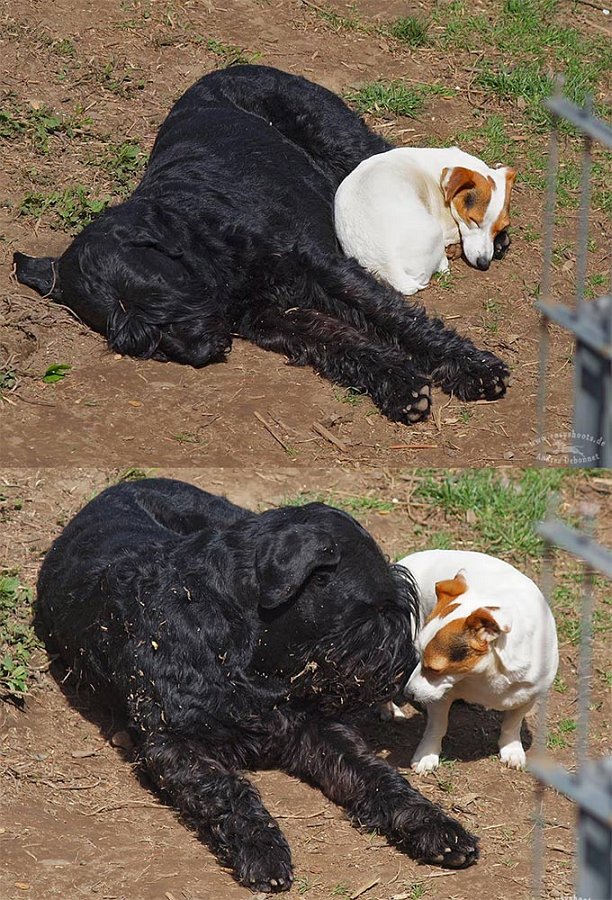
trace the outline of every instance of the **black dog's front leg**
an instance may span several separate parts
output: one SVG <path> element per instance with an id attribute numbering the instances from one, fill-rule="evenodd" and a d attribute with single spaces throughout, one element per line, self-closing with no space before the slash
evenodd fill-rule
<path id="1" fill-rule="evenodd" d="M 427 417 L 431 403 L 429 380 L 421 375 L 400 347 L 373 340 L 371 335 L 315 309 L 302 309 L 292 308 L 285 311 L 268 306 L 262 310 L 249 312 L 240 322 L 240 334 L 264 348 L 284 353 L 294 365 L 311 365 L 319 373 L 333 382 L 364 391 L 389 419 L 411 425 Z"/>
<path id="2" fill-rule="evenodd" d="M 290 849 L 283 834 L 264 806 L 257 791 L 243 775 L 229 770 L 219 762 L 207 756 L 204 749 L 198 742 L 176 736 L 161 734 L 148 740 L 141 752 L 141 759 L 157 786 L 169 796 L 185 818 L 224 863 L 232 869 L 237 880 L 254 891 L 275 892 L 289 889 L 293 880 Z"/>
<path id="3" fill-rule="evenodd" d="M 287 746 L 283 748 L 280 764 L 284 770 L 317 786 L 332 800 L 345 808 L 353 821 L 363 827 L 380 832 L 391 842 L 416 859 L 453 868 L 464 868 L 475 862 L 479 855 L 477 838 L 416 791 L 393 767 L 373 754 L 355 731 L 341 724 L 310 718 L 292 736 Z"/>
<path id="4" fill-rule="evenodd" d="M 460 335 L 438 318 L 430 318 L 420 304 L 408 301 L 391 286 L 377 280 L 353 259 L 331 260 L 327 257 L 323 260 L 310 259 L 310 265 L 320 285 L 329 297 L 335 298 L 339 303 L 334 313 L 342 317 L 346 307 L 358 310 L 379 333 L 397 342 L 412 359 L 415 367 L 431 376 L 433 382 L 462 400 L 499 399 L 505 394 L 509 378 L 509 371 L 506 365 L 491 352 L 479 349 L 467 338 Z"/>

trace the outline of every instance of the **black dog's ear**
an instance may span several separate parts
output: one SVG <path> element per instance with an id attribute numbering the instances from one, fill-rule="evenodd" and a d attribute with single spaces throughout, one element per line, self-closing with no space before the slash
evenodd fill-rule
<path id="1" fill-rule="evenodd" d="M 333 569 L 338 565 L 340 558 L 340 551 L 332 537 L 324 531 L 307 525 L 296 524 L 288 526 L 280 526 L 268 532 L 260 539 L 256 554 L 256 571 L 259 588 L 259 604 L 266 609 L 281 605 L 293 597 L 316 569 L 322 568 Z"/>
<path id="2" fill-rule="evenodd" d="M 39 258 L 31 257 L 19 252 L 15 252 L 13 258 L 17 280 L 21 283 L 37 291 L 41 296 L 48 297 L 54 300 L 59 300 L 61 295 L 57 273 L 57 259 L 52 257 L 45 257 Z"/>
<path id="3" fill-rule="evenodd" d="M 186 274 L 184 267 L 152 238 L 141 229 L 122 249 L 114 264 L 113 280 L 116 297 L 107 319 L 106 332 L 109 346 L 119 354 L 148 359 L 155 354 L 159 358 L 164 358 L 162 354 L 157 353 L 164 329 L 181 316 L 185 300 L 184 289 Z"/>
<path id="4" fill-rule="evenodd" d="M 159 327 L 145 320 L 147 319 L 129 312 L 120 300 L 108 316 L 106 330 L 108 343 L 110 348 L 121 355 L 147 359 L 153 356 L 161 340 L 161 331 Z"/>

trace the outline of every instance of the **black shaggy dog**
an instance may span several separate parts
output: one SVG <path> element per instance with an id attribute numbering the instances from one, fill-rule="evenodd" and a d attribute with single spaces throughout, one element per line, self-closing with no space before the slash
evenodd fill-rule
<path id="1" fill-rule="evenodd" d="M 371 536 L 347 514 L 317 502 L 254 514 L 192 486 L 163 478 L 113 486 L 94 499 L 72 520 L 48 552 L 38 579 L 38 623 L 78 678 L 124 717 L 136 743 L 141 763 L 155 783 L 242 883 L 258 891 L 286 891 L 293 881 L 290 851 L 285 838 L 240 769 L 276 767 L 316 785 L 362 826 L 379 831 L 412 857 L 452 867 L 468 866 L 478 858 L 477 839 L 413 789 L 395 769 L 371 753 L 356 732 L 338 719 L 343 709 L 387 700 L 408 677 L 416 661 L 410 636 L 417 613 L 416 587 L 406 572 L 388 564 Z"/>
<path id="2" fill-rule="evenodd" d="M 431 381 L 464 400 L 497 399 L 505 393 L 509 369 L 495 356 L 478 348 L 368 273 L 355 260 L 343 258 L 336 241 L 332 214 L 334 193 L 344 177 L 365 158 L 391 148 L 334 94 L 300 77 L 262 66 L 238 66 L 206 75 L 180 98 L 159 131 L 143 180 L 128 201 L 99 215 L 58 259 L 15 255 L 17 279 L 70 308 L 89 326 L 107 336 L 110 347 L 123 354 L 202 366 L 221 360 L 230 349 L 232 332 L 285 355 L 296 365 L 310 365 L 331 381 L 366 391 L 388 418 L 406 423 L 418 421 L 429 414 Z"/>

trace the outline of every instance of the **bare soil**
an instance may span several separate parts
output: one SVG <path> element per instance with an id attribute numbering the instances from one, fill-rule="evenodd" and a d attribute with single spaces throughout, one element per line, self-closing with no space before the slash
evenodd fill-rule
<path id="1" fill-rule="evenodd" d="M 253 895 L 234 883 L 209 852 L 133 771 L 129 755 L 109 742 L 122 723 L 78 694 L 57 664 L 48 672 L 47 657 L 40 653 L 40 676 L 22 711 L 7 704 L 0 708 L 0 896 L 6 900 L 89 897 L 110 900 L 236 900 Z M 416 864 L 379 838 L 352 828 L 340 810 L 313 789 L 279 772 L 257 772 L 251 776 L 291 841 L 297 879 L 289 896 L 318 900 L 356 896 L 369 900 L 471 900 L 475 897 L 528 900 L 531 894 L 534 782 L 529 774 L 504 770 L 496 757 L 497 716 L 478 708 L 455 705 L 443 753 L 451 761 L 429 776 L 409 776 L 415 785 L 481 836 L 482 857 L 477 867 L 454 873 Z M 459 545 L 470 546 L 465 527 L 450 524 L 438 509 L 426 514 L 410 501 L 411 473 L 357 472 L 349 466 L 326 472 L 285 468 L 242 471 L 239 481 L 229 469 L 161 469 L 159 474 L 183 478 L 257 510 L 303 491 L 335 491 L 340 496 L 369 496 L 398 501 L 391 513 L 369 512 L 360 517 L 392 558 L 423 546 L 429 529 L 454 528 Z M 0 568 L 18 568 L 25 584 L 34 585 L 41 556 L 69 518 L 95 493 L 118 477 L 117 470 L 76 469 L 5 470 L 0 477 L 1 492 L 6 498 L 1 514 Z M 571 897 L 574 859 L 573 807 L 551 790 L 545 795 L 545 898 Z M 389 724 L 370 718 L 364 722 L 365 735 L 375 750 L 405 771 L 424 727 L 423 717 L 407 706 L 407 721 Z M 603 675 L 610 666 L 610 648 L 602 634 L 595 637 L 589 751 L 596 757 L 610 750 L 610 702 Z M 549 726 L 553 734 L 559 721 L 576 718 L 576 646 L 562 640 L 560 672 L 568 690 L 550 693 Z M 599 539 L 609 543 L 612 519 L 603 507 L 611 486 L 585 479 L 577 481 L 564 495 L 561 512 L 574 514 L 583 500 L 600 502 Z M 573 767 L 574 734 L 566 734 L 567 746 L 554 748 L 555 761 Z M 557 575 L 567 563 L 560 555 L 555 564 Z M 528 570 L 537 575 L 538 560 Z"/>
<path id="2" fill-rule="evenodd" d="M 427 145 L 474 124 L 476 112 L 498 110 L 473 87 L 475 56 L 469 51 L 411 50 L 396 42 L 371 34 L 334 28 L 319 17 L 317 5 L 289 0 L 237 0 L 224 4 L 179 0 L 169 3 L 51 0 L 0 1 L 1 88 L 5 98 L 22 106 L 90 117 L 94 123 L 73 135 L 52 134 L 46 155 L 25 138 L 0 142 L 3 158 L 0 170 L 0 368 L 17 376 L 12 389 L 4 392 L 2 460 L 10 465 L 236 465 L 289 464 L 296 467 L 332 463 L 379 465 L 528 465 L 535 459 L 538 319 L 534 304 L 540 277 L 542 193 L 519 186 L 513 203 L 513 244 L 507 258 L 482 274 L 455 260 L 451 287 L 432 286 L 419 297 L 428 309 L 509 362 L 515 379 L 505 400 L 464 405 L 437 392 L 433 417 L 411 429 L 384 420 L 367 398 L 351 398 L 310 370 L 286 367 L 284 359 L 237 340 L 227 362 L 198 371 L 178 365 L 119 358 L 109 353 L 102 340 L 60 309 L 10 280 L 12 252 L 17 249 L 36 255 L 56 255 L 68 245 L 69 235 L 53 229 L 53 218 L 45 214 L 37 221 L 19 215 L 20 202 L 29 191 L 48 193 L 81 184 L 117 201 L 116 184 L 101 162 L 110 142 L 138 141 L 147 152 L 173 101 L 198 77 L 225 62 L 206 42 L 211 39 L 258 54 L 258 61 L 307 76 L 340 93 L 367 80 L 396 78 L 458 89 L 452 98 L 433 96 L 417 120 L 385 117 L 370 122 L 395 143 Z M 571 342 L 553 327 L 547 412 L 550 433 L 566 431 L 571 419 Z M 564 214 L 559 238 L 569 245 L 555 261 L 555 296 L 571 297 L 575 258 L 572 246 L 576 213 Z M 434 4 L 393 1 L 383 5 L 365 0 L 352 5 L 365 21 L 430 11 Z M 43 384 L 41 375 L 56 362 L 73 367 L 61 383 Z M 592 215 L 592 234 L 601 249 L 606 228 L 603 212 Z M 583 6 L 570 13 L 587 31 L 594 12 Z M 606 251 L 599 249 L 589 257 L 594 271 L 607 271 Z M 318 422 L 329 428 L 341 445 L 323 439 L 313 427 Z M 328 5 L 346 15 L 351 5 L 337 1 Z M 254 414 L 258 412 L 271 426 L 276 439 Z M 521 140 L 522 123 L 513 123 L 514 136 Z"/>

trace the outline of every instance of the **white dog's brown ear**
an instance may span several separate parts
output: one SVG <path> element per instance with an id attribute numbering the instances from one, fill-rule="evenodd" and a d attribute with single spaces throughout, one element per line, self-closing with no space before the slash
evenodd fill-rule
<path id="1" fill-rule="evenodd" d="M 498 638 L 501 632 L 501 628 L 491 612 L 484 608 L 479 608 L 469 615 L 465 621 L 465 628 L 468 633 L 468 639 L 470 646 L 474 649 L 483 651 L 487 649 L 487 645 Z"/>
<path id="2" fill-rule="evenodd" d="M 435 590 L 438 603 L 446 603 L 451 602 L 457 597 L 466 592 L 468 587 L 464 576 L 463 571 L 459 571 L 453 579 L 441 581 L 435 584 Z"/>
<path id="3" fill-rule="evenodd" d="M 451 168 L 445 167 L 441 174 L 440 185 L 444 195 L 445 202 L 449 203 L 460 191 L 469 189 L 475 187 L 475 173 L 471 170 L 461 166 L 457 166 Z"/>

